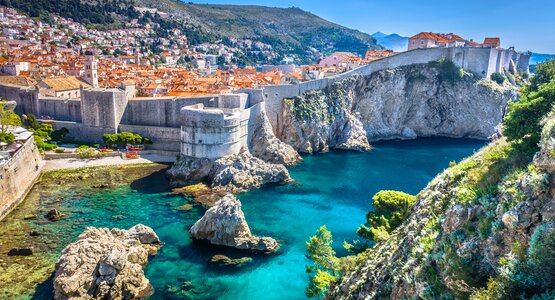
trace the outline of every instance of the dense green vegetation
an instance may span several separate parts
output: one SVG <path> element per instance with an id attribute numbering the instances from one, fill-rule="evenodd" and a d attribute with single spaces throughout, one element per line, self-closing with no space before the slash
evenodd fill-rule
<path id="1" fill-rule="evenodd" d="M 538 150 L 538 144 L 542 127 L 541 120 L 551 108 L 555 102 L 555 81 L 552 79 L 555 78 L 555 62 L 551 61 L 550 62 L 538 65 L 537 74 L 531 81 L 531 85 L 523 89 L 523 94 L 517 102 L 510 103 L 508 113 L 503 122 L 503 133 L 509 141 L 514 141 L 519 150 L 529 154 L 532 154 Z"/>
<path id="2" fill-rule="evenodd" d="M 8 102 L 0 97 L 0 142 L 3 142 L 9 144 L 13 143 L 15 138 L 14 134 L 8 131 L 9 127 L 13 126 L 17 126 L 21 125 L 21 120 L 19 116 L 12 110 L 8 108 Z"/>
<path id="3" fill-rule="evenodd" d="M 104 144 L 108 147 L 124 147 L 127 145 L 152 144 L 150 140 L 141 136 L 141 135 L 128 132 L 123 132 L 115 134 L 104 134 L 102 138 Z"/>
<path id="4" fill-rule="evenodd" d="M 0 99 L 0 133 L 6 136 L 8 129 L 13 126 L 17 126 L 21 125 L 21 120 L 19 116 L 11 109 L 9 109 L 7 101 L 1 98 Z"/>
<path id="5" fill-rule="evenodd" d="M 137 12 L 133 7 L 133 0 L 104 0 L 96 2 L 89 2 L 78 0 L 41 0 L 39 6 L 36 1 L 22 0 L 0 0 L 0 5 L 12 7 L 24 12 L 32 17 L 44 17 L 51 13 L 66 17 L 82 23 L 109 24 L 116 22 L 111 13 L 123 15 L 137 16 Z"/>
<path id="6" fill-rule="evenodd" d="M 429 64 L 434 67 L 436 67 L 440 70 L 438 77 L 441 82 L 448 82 L 453 84 L 457 81 L 462 79 L 464 76 L 464 70 L 456 65 L 454 62 L 444 57 L 436 61 L 430 62 Z"/>
<path id="7" fill-rule="evenodd" d="M 502 84 L 505 82 L 506 78 L 503 74 L 498 72 L 495 72 L 491 74 L 490 78 L 495 82 L 501 85 Z"/>
<path id="8" fill-rule="evenodd" d="M 305 293 L 307 297 L 316 297 L 320 298 L 324 296 L 331 283 L 336 279 L 335 274 L 338 269 L 338 259 L 335 255 L 335 252 L 331 246 L 333 241 L 331 232 L 328 231 L 325 225 L 317 231 L 315 236 L 312 236 L 306 244 L 308 254 L 305 256 L 313 262 L 312 266 L 306 266 L 306 271 L 309 275 L 309 284 L 307 285 Z"/>
<path id="9" fill-rule="evenodd" d="M 376 242 L 377 242 L 389 239 L 389 234 L 403 222 L 410 215 L 410 210 L 416 199 L 416 197 L 402 192 L 385 190 L 379 192 L 372 198 L 374 210 L 369 212 L 366 216 L 367 222 L 359 227 L 357 234 L 361 237 Z"/>

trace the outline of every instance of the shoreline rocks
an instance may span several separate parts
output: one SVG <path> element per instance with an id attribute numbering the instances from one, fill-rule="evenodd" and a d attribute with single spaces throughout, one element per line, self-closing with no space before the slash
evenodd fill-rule
<path id="1" fill-rule="evenodd" d="M 77 241 L 69 245 L 63 250 L 55 268 L 54 282 L 54 299 L 145 299 L 153 292 L 149 280 L 144 276 L 143 268 L 147 263 L 149 254 L 155 254 L 159 247 L 161 241 L 150 227 L 139 224 L 128 230 L 88 227 L 79 237 Z"/>
<path id="2" fill-rule="evenodd" d="M 261 159 L 254 157 L 246 150 L 239 154 L 227 156 L 216 160 L 200 159 L 182 156 L 167 173 L 172 186 L 176 187 L 201 182 L 209 182 L 213 192 L 229 192 L 236 193 L 248 191 L 248 190 L 258 188 L 267 183 L 287 183 L 293 181 L 284 165 L 268 163 Z"/>
<path id="3" fill-rule="evenodd" d="M 240 249 L 266 253 L 273 253 L 279 248 L 279 244 L 273 238 L 267 237 L 259 237 L 252 235 L 241 208 L 241 203 L 232 194 L 228 194 L 218 201 L 215 206 L 207 210 L 203 217 L 194 224 L 189 231 L 190 238 L 201 240 L 208 240 L 211 244 L 232 247 Z"/>

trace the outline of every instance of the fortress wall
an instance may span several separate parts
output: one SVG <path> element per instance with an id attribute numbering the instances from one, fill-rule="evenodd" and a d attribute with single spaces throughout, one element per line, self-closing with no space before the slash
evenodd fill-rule
<path id="1" fill-rule="evenodd" d="M 22 202 L 29 191 L 32 187 L 35 181 L 39 176 L 43 165 L 41 156 L 33 138 L 29 138 L 9 161 L 5 164 L 0 166 L 0 198 L 0 221 L 6 216 L 18 205 Z"/>
<path id="2" fill-rule="evenodd" d="M 39 98 L 40 115 L 43 117 L 48 116 L 56 120 L 65 121 L 81 122 L 81 101 L 77 99 L 73 99 L 47 98 Z"/>
<path id="3" fill-rule="evenodd" d="M 262 89 L 246 89 L 237 91 L 239 93 L 244 93 L 248 95 L 247 100 L 247 107 L 250 107 L 262 102 L 264 102 L 264 98 L 263 91 Z"/>
<path id="4" fill-rule="evenodd" d="M 139 98 L 129 100 L 121 121 L 122 124 L 152 126 L 169 127 L 180 128 L 180 112 L 182 107 L 201 103 L 208 105 L 217 101 L 218 96 L 207 96 L 205 97 L 181 98 L 149 98 L 145 99 Z"/>
<path id="5" fill-rule="evenodd" d="M 115 128 L 108 128 L 89 126 L 79 122 L 60 121 L 56 120 L 51 122 L 55 131 L 63 127 L 67 128 L 69 131 L 68 137 L 75 140 L 93 143 L 102 143 L 102 136 L 105 134 L 112 134 L 117 133 Z"/>
<path id="6" fill-rule="evenodd" d="M 495 69 L 496 53 L 493 53 L 495 49 L 485 48 L 449 48 L 451 51 L 450 59 L 454 62 L 459 66 L 468 71 L 471 71 L 477 75 L 483 77 L 487 77 L 492 73 L 491 69 Z"/>
<path id="7" fill-rule="evenodd" d="M 267 86 L 263 87 L 263 92 L 265 100 L 264 104 L 267 115 L 274 130 L 275 131 L 279 129 L 283 123 L 281 119 L 282 115 L 282 100 L 285 98 L 291 98 L 299 95 L 300 93 L 299 84 L 293 84 L 291 85 L 279 85 Z"/>
<path id="8" fill-rule="evenodd" d="M 130 125 L 120 124 L 118 132 L 131 132 L 139 134 L 144 137 L 151 139 L 154 144 L 145 146 L 149 149 L 167 151 L 178 152 L 180 148 L 180 128 L 159 127 L 149 126 L 134 125 Z"/>
<path id="9" fill-rule="evenodd" d="M 6 84 L 0 84 L 0 96 L 5 99 L 9 101 L 15 101 L 17 104 L 16 109 L 16 113 L 20 114 L 27 114 L 31 113 L 39 116 L 38 100 L 37 102 L 38 94 L 36 91 L 31 88 L 23 88 L 23 87 Z"/>
<path id="10" fill-rule="evenodd" d="M 116 113 L 115 102 L 117 95 L 116 96 L 117 91 L 113 90 L 107 90 L 87 89 L 81 91 L 81 101 L 82 121 L 84 125 L 92 127 L 117 128 L 116 119 Z M 119 93 L 123 94 L 123 92 L 119 92 Z"/>

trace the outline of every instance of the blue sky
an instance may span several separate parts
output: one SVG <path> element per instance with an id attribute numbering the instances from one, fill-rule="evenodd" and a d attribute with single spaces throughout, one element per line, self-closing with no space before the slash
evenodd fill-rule
<path id="1" fill-rule="evenodd" d="M 487 36 L 499 36 L 504 47 L 514 46 L 519 50 L 530 50 L 541 53 L 555 53 L 555 0 L 395 0 L 303 0 L 299 1 L 283 0 L 267 0 L 263 1 L 247 0 L 206 0 L 198 1 L 192 0 L 197 3 L 240 4 L 252 4 L 282 7 L 296 6 L 334 22 L 371 34 L 377 31 L 381 31 L 385 33 L 398 33 L 406 36 L 410 36 L 422 31 L 429 31 L 446 33 L 451 32 L 456 33 L 466 38 L 471 38 L 481 41 Z"/>

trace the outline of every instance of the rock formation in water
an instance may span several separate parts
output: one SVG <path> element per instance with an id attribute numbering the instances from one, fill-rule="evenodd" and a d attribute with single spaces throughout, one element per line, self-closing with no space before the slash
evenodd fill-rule
<path id="1" fill-rule="evenodd" d="M 526 289 L 551 289 L 555 282 L 553 257 L 555 250 L 555 110 L 544 123 L 540 145 L 541 149 L 535 155 L 532 164 L 527 166 L 525 160 L 516 171 L 509 172 L 518 162 L 515 155 L 524 155 L 503 139 L 495 141 L 466 160 L 448 169 L 436 178 L 420 193 L 408 219 L 392 233 L 388 240 L 377 243 L 374 248 L 359 257 L 358 266 L 348 271 L 331 289 L 328 295 L 328 299 L 465 299 L 488 282 L 487 293 L 496 295 L 497 299 L 508 299 L 509 295 L 517 298 Z M 476 299 L 490 299 L 488 296 Z M 510 290 L 511 283 L 515 291 Z M 517 151 L 513 156 L 510 151 Z"/>
<path id="2" fill-rule="evenodd" d="M 298 97 L 285 100 L 283 106 L 283 124 L 276 130 L 280 139 L 299 151 L 308 153 L 327 150 L 331 148 L 365 150 L 369 148 L 368 141 L 397 138 L 415 138 L 419 136 L 473 137 L 486 139 L 495 132 L 495 126 L 500 123 L 505 112 L 507 102 L 516 99 L 516 87 L 507 84 L 500 86 L 488 80 L 480 79 L 473 74 L 465 73 L 464 77 L 447 80 L 437 64 L 426 64 L 414 65 L 379 71 L 367 76 L 358 75 L 350 77 L 323 90 L 310 91 Z"/>
<path id="3" fill-rule="evenodd" d="M 254 157 L 248 152 L 244 152 L 240 154 L 224 157 L 215 161 L 209 175 L 213 189 L 222 191 L 223 190 L 235 193 L 242 192 L 261 187 L 263 185 L 269 183 L 286 183 L 292 180 L 286 168 L 280 164 L 274 164 L 268 163 L 258 158 Z"/>
<path id="4" fill-rule="evenodd" d="M 180 157 L 168 172 L 172 186 L 182 186 L 201 181 L 208 182 L 214 192 L 226 191 L 236 193 L 258 188 L 267 183 L 286 183 L 291 181 L 291 177 L 284 165 L 268 163 L 251 155 L 248 151 L 243 151 L 241 154 L 226 156 L 216 160 L 200 159 L 188 157 Z"/>
<path id="5" fill-rule="evenodd" d="M 55 299 L 145 299 L 151 294 L 152 288 L 142 269 L 147 263 L 149 253 L 155 254 L 160 244 L 160 240 L 151 228 L 140 224 L 126 230 L 88 227 L 79 237 L 77 241 L 69 245 L 63 250 L 57 263 L 53 282 Z"/>
<path id="6" fill-rule="evenodd" d="M 251 250 L 259 252 L 270 253 L 274 252 L 279 248 L 279 244 L 273 239 L 269 237 L 259 237 L 252 235 L 241 208 L 241 202 L 235 198 L 232 194 L 228 194 L 218 201 L 215 206 L 207 210 L 203 217 L 193 225 L 189 231 L 190 238 L 201 240 L 207 240 L 212 244 L 233 247 L 238 249 Z"/>

